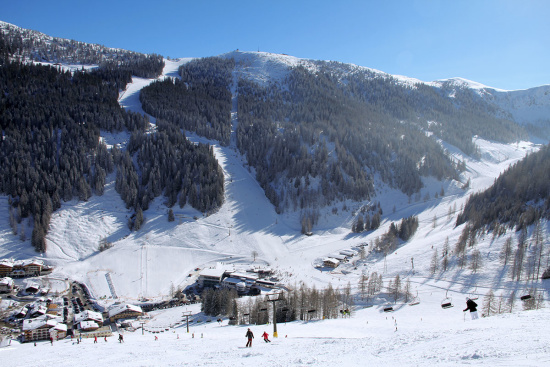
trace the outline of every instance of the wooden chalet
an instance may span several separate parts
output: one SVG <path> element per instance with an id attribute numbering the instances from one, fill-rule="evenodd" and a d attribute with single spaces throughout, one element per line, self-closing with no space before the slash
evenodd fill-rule
<path id="1" fill-rule="evenodd" d="M 338 259 L 332 258 L 331 257 L 323 259 L 323 266 L 331 268 L 335 268 L 339 266 L 340 262 Z"/>
<path id="2" fill-rule="evenodd" d="M 123 319 L 136 318 L 143 315 L 143 311 L 142 311 L 141 307 L 135 305 L 127 304 L 119 304 L 121 305 L 116 305 L 111 308 L 108 312 L 109 321 L 114 322 L 118 319 Z"/>

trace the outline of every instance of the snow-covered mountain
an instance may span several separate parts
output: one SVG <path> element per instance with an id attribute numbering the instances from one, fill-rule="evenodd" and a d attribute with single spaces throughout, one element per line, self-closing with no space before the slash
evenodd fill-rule
<path id="1" fill-rule="evenodd" d="M 191 286 L 197 279 L 197 269 L 220 266 L 242 270 L 259 266 L 273 267 L 280 282 L 291 288 L 303 281 L 307 286 L 344 288 L 349 282 L 357 304 L 351 319 L 317 320 L 279 325 L 279 338 L 272 343 L 259 345 L 263 326 L 253 326 L 256 337 L 254 349 L 240 349 L 246 327 L 221 326 L 203 322 L 192 326 L 193 338 L 186 334 L 180 322 L 184 307 L 156 312 L 146 326 L 151 330 L 170 328 L 156 342 L 151 334 L 127 334 L 125 344 L 87 342 L 78 346 L 67 340 L 53 345 L 11 345 L 2 356 L 11 365 L 48 365 L 54 361 L 61 364 L 95 365 L 100 351 L 118 365 L 256 365 L 262 363 L 278 365 L 314 365 L 337 362 L 349 366 L 370 362 L 394 366 L 406 364 L 423 365 L 444 364 L 539 365 L 550 362 L 550 353 L 542 334 L 549 315 L 546 310 L 522 312 L 519 304 L 513 312 L 474 321 L 467 320 L 461 312 L 466 296 L 478 296 L 480 306 L 491 289 L 502 300 L 509 298 L 513 290 L 519 295 L 535 287 L 547 298 L 550 287 L 547 280 L 512 281 L 498 257 L 508 235 L 515 240 L 518 234 L 511 232 L 501 238 L 482 233 L 475 244 L 483 265 L 475 270 L 460 266 L 456 257 L 452 257 L 447 270 L 432 267 L 435 251 L 441 255 L 447 242 L 452 249 L 459 240 L 464 226 L 455 227 L 457 212 L 471 193 L 487 189 L 505 169 L 539 147 L 528 140 L 509 145 L 474 137 L 480 158 L 474 158 L 442 140 L 438 140 L 455 162 L 464 162 L 466 169 L 458 179 L 425 177 L 416 199 L 389 185 L 376 175 L 374 179 L 375 197 L 361 201 L 347 199 L 320 209 L 318 222 L 312 236 L 300 235 L 299 210 L 277 213 L 256 178 L 255 171 L 233 141 L 227 146 L 187 131 L 188 140 L 210 144 L 224 173 L 225 201 L 219 210 L 207 216 L 189 206 L 173 207 L 175 221 L 167 222 L 168 208 L 162 195 L 149 204 L 144 225 L 138 232 L 127 228 L 128 217 L 133 215 L 115 190 L 115 173 L 107 177 L 104 195 L 90 197 L 88 201 L 71 200 L 53 213 L 47 238 L 47 252 L 36 254 L 28 242 L 12 232 L 9 222 L 9 198 L 0 195 L 0 258 L 40 258 L 56 267 L 52 276 L 38 279 L 57 293 L 68 291 L 68 279 L 86 283 L 97 303 L 106 308 L 116 302 L 138 303 L 142 299 L 160 300 L 169 298 L 170 288 Z M 282 82 L 292 67 L 300 66 L 314 74 L 320 67 L 329 68 L 344 86 L 355 73 L 365 77 L 385 79 L 413 89 L 419 83 L 440 89 L 451 97 L 466 87 L 519 123 L 535 123 L 547 119 L 550 106 L 548 86 L 519 91 L 501 91 L 457 78 L 427 83 L 358 66 L 302 59 L 286 55 L 235 51 L 220 56 L 235 60 L 234 79 L 245 77 L 263 86 Z M 374 272 L 382 274 L 386 283 L 398 275 L 412 283 L 420 304 L 410 308 L 404 300 L 398 301 L 392 314 L 382 312 L 391 300 L 385 290 L 369 301 L 360 298 L 358 284 L 360 277 Z M 119 95 L 119 104 L 128 110 L 145 114 L 139 99 L 140 90 L 157 80 L 180 78 L 176 70 L 191 59 L 167 60 L 159 78 L 134 78 Z M 411 239 L 386 255 L 374 252 L 374 245 L 393 223 L 413 215 L 419 218 L 419 229 Z M 378 201 L 383 212 L 382 224 L 377 230 L 355 234 L 349 232 L 360 208 Z M 370 253 L 365 259 L 356 258 L 332 271 L 317 266 L 324 257 L 344 249 L 354 248 L 366 242 Z M 119 145 L 124 149 L 130 138 L 128 133 L 115 134 L 102 131 L 101 136 L 108 146 Z M 239 123 L 236 88 L 233 83 L 231 121 L 235 128 Z M 99 253 L 97 246 L 105 237 L 114 245 L 111 249 Z M 452 301 L 455 308 L 441 309 L 442 300 Z M 43 347 L 49 350 L 41 362 L 36 354 Z M 194 306 L 189 308 L 197 317 L 208 319 Z M 544 222 L 544 233 L 549 233 L 549 224 Z M 151 117 L 152 131 L 156 120 Z"/>
<path id="2" fill-rule="evenodd" d="M 400 75 L 393 75 L 374 69 L 362 66 L 332 62 L 328 62 L 334 72 L 348 76 L 360 73 L 369 75 L 373 78 L 379 78 L 395 80 L 401 85 L 412 88 L 417 84 L 421 84 L 443 89 L 448 96 L 454 96 L 457 90 L 469 89 L 473 91 L 488 103 L 497 107 L 503 117 L 510 118 L 521 124 L 531 123 L 535 124 L 550 125 L 550 85 L 536 86 L 523 90 L 504 90 L 487 86 L 477 82 L 458 77 L 433 81 L 424 81 Z M 290 67 L 302 66 L 314 73 L 319 70 L 319 65 L 324 62 L 317 60 L 297 58 L 289 55 L 264 52 L 249 52 L 236 50 L 218 56 L 235 59 L 241 73 L 247 76 L 252 80 L 259 83 L 278 82 L 288 75 Z M 346 79 L 342 77 L 342 83 L 346 83 Z"/>

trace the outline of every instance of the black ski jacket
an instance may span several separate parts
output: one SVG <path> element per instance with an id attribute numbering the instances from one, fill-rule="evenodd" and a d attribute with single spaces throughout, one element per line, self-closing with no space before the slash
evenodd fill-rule
<path id="1" fill-rule="evenodd" d="M 470 310 L 470 312 L 474 312 L 477 311 L 477 305 L 473 300 L 469 299 L 468 299 L 466 303 L 467 306 L 466 309 L 462 310 L 465 311 Z"/>

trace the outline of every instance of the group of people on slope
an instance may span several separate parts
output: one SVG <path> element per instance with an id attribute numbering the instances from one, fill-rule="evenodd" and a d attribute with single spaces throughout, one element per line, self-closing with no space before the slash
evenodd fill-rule
<path id="1" fill-rule="evenodd" d="M 245 335 L 245 336 L 247 339 L 246 347 L 251 347 L 252 345 L 252 340 L 254 337 L 254 335 L 250 328 L 249 327 Z M 272 341 L 269 340 L 269 335 L 268 333 L 264 331 L 264 332 L 262 335 L 264 342 L 268 343 Z"/>

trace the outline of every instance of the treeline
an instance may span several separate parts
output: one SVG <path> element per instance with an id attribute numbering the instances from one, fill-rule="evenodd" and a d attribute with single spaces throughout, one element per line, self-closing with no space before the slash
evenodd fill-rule
<path id="1" fill-rule="evenodd" d="M 547 176 L 550 169 L 550 146 L 545 146 L 537 152 L 529 155 L 509 168 L 498 177 L 492 186 L 483 192 L 473 194 L 467 202 L 462 213 L 458 215 L 456 224 L 460 225 L 468 221 L 476 231 L 485 226 L 502 234 L 506 228 L 515 228 L 519 230 L 534 223 L 540 218 L 550 218 L 550 181 Z"/>
<path id="2" fill-rule="evenodd" d="M 98 64 L 104 69 L 114 70 L 145 78 L 151 78 L 159 76 L 162 72 L 164 65 L 163 57 L 156 54 L 148 55 L 120 49 L 108 48 L 104 46 L 48 36 L 37 31 L 29 30 L 3 23 L 0 27 L 0 53 L 8 54 L 13 60 L 76 64 L 89 65 Z"/>
<path id="3" fill-rule="evenodd" d="M 298 320 L 322 319 L 337 318 L 341 315 L 343 310 L 351 310 L 354 302 L 350 283 L 341 290 L 333 288 L 330 284 L 324 289 L 309 288 L 303 282 L 300 285 L 287 292 L 282 292 L 280 300 L 276 302 L 276 311 L 275 315 L 277 322 L 288 322 Z M 239 300 L 236 291 L 225 289 L 212 289 L 206 288 L 201 295 L 201 311 L 210 316 L 227 316 L 239 324 L 265 324 L 273 320 L 273 304 L 264 297 L 249 297 Z"/>
<path id="4" fill-rule="evenodd" d="M 167 120 L 181 128 L 218 141 L 223 145 L 229 145 L 231 130 L 231 96 L 230 85 L 232 81 L 232 71 L 235 64 L 233 59 L 229 60 L 213 57 L 194 60 L 180 67 L 179 72 L 182 79 L 167 79 L 152 83 L 141 90 L 140 98 L 144 111 L 154 116 Z"/>
<path id="5" fill-rule="evenodd" d="M 239 311 L 238 302 L 238 295 L 236 290 L 232 289 L 222 288 L 221 289 L 205 288 L 201 294 L 201 311 L 209 316 L 220 316 L 237 317 Z"/>

